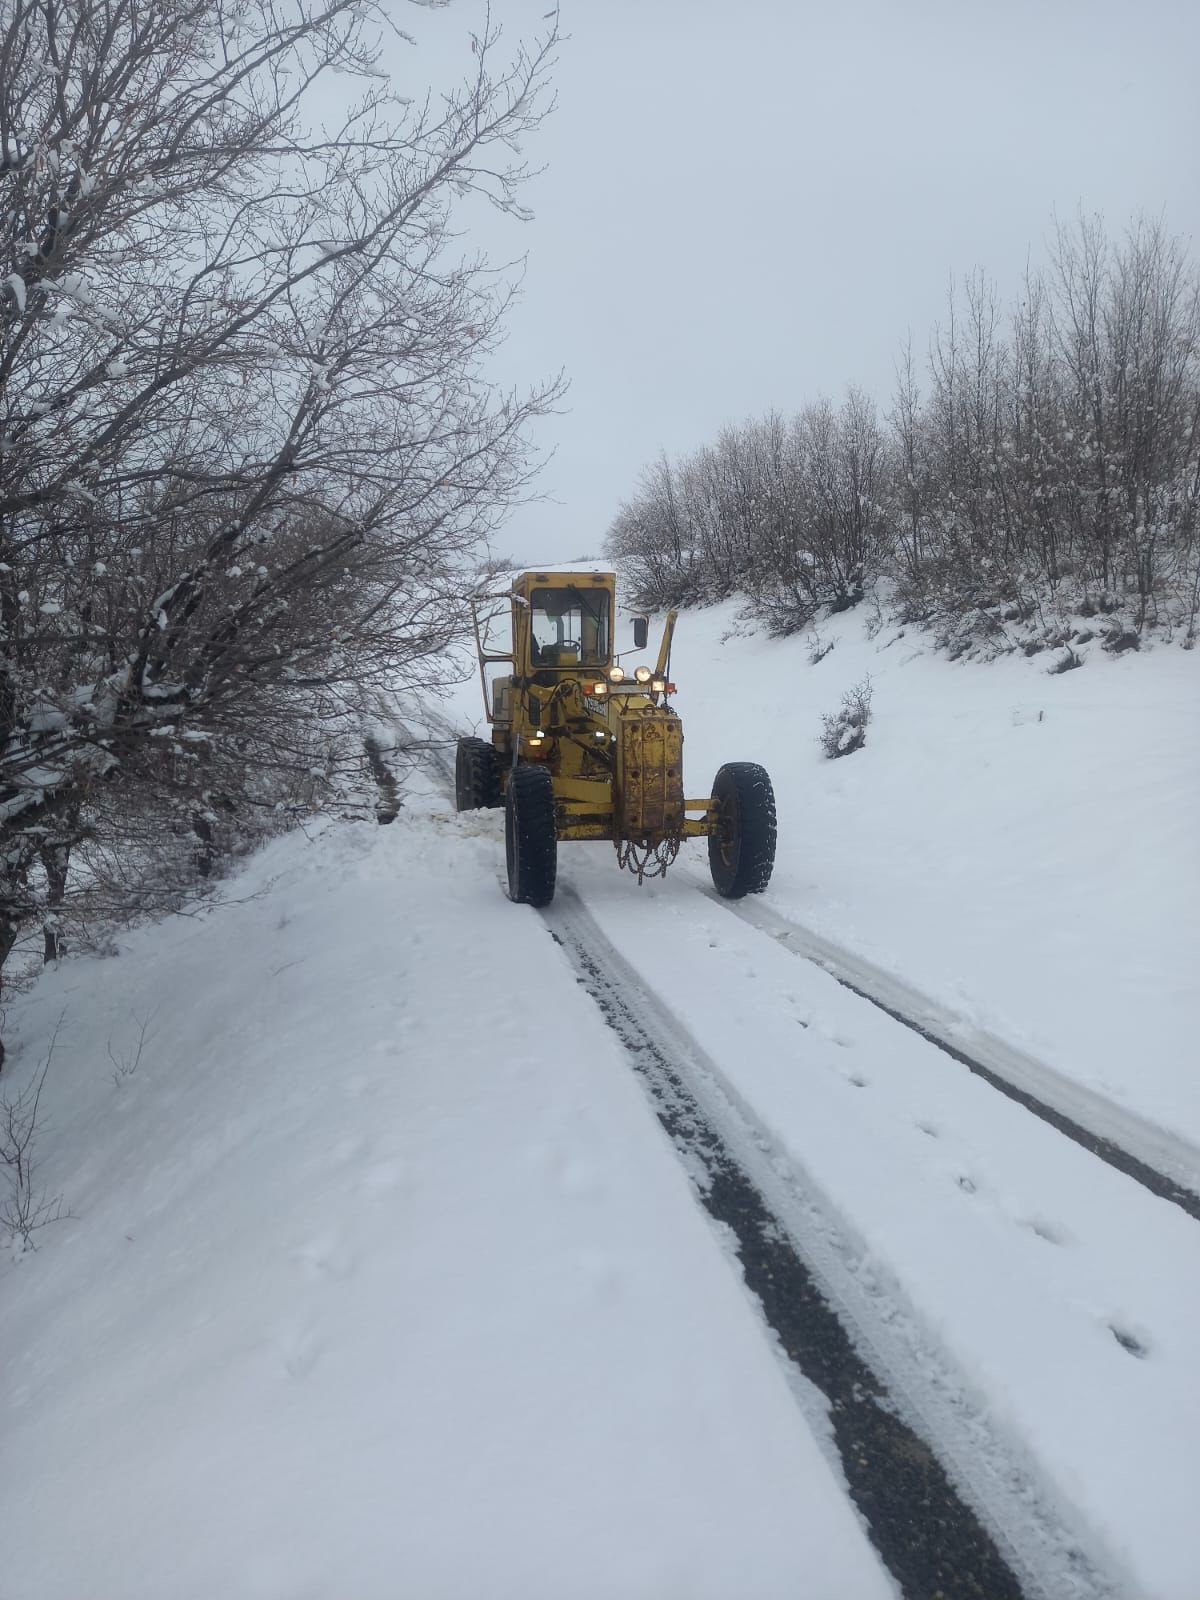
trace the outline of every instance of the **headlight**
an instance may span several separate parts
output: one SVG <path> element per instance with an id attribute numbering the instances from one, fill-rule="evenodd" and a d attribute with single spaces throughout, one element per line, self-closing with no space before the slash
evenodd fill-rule
<path id="1" fill-rule="evenodd" d="M 608 674 L 609 681 L 614 684 L 618 684 L 624 681 L 625 674 L 623 668 L 618 665 L 615 665 L 609 669 Z"/>
<path id="2" fill-rule="evenodd" d="M 652 677 L 652 672 L 649 666 L 638 666 L 635 672 L 635 677 L 638 682 L 644 684 L 650 681 Z"/>
<path id="3" fill-rule="evenodd" d="M 665 679 L 661 678 L 654 678 L 651 684 L 652 691 L 656 693 L 665 693 L 667 686 Z"/>
<path id="4" fill-rule="evenodd" d="M 608 683 L 604 680 L 599 680 L 589 686 L 591 693 L 596 697 L 601 698 L 608 694 Z"/>

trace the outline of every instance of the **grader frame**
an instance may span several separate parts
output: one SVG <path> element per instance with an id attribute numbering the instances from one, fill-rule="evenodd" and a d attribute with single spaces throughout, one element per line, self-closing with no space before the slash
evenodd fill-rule
<path id="1" fill-rule="evenodd" d="M 642 880 L 665 873 L 686 837 L 707 837 L 714 884 L 732 898 L 765 888 L 774 858 L 775 812 L 769 777 L 761 767 L 742 762 L 721 768 L 711 796 L 688 800 L 683 790 L 683 727 L 671 702 L 670 655 L 677 613 L 668 613 L 656 665 L 626 674 L 612 651 L 617 602 L 615 574 L 591 572 L 525 572 L 504 595 L 488 597 L 510 609 L 511 648 L 493 650 L 487 632 L 500 613 L 481 616 L 481 601 L 472 600 L 472 616 L 490 740 L 460 739 L 456 772 L 459 810 L 505 805 L 510 895 L 517 900 L 546 905 L 554 892 L 557 841 L 611 840 L 621 864 Z M 645 648 L 646 620 L 634 622 L 635 649 Z M 489 682 L 488 668 L 508 667 Z"/>

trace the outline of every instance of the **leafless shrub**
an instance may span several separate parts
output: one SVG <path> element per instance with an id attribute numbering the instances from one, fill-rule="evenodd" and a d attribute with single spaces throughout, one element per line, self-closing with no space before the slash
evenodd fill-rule
<path id="1" fill-rule="evenodd" d="M 836 712 L 823 716 L 819 742 L 826 757 L 832 759 L 843 757 L 862 748 L 866 740 L 866 730 L 871 718 L 872 684 L 868 674 L 843 695 L 840 709 Z"/>
<path id="2" fill-rule="evenodd" d="M 382 825 L 390 824 L 398 814 L 402 802 L 396 779 L 385 758 L 384 749 L 377 735 L 369 732 L 364 738 L 364 749 L 367 761 L 379 793 L 376 809 L 376 819 Z"/>
<path id="3" fill-rule="evenodd" d="M 60 1195 L 51 1196 L 37 1186 L 36 1148 L 38 1137 L 45 1125 L 41 1115 L 41 1100 L 46 1078 L 52 1061 L 63 1018 L 61 1014 L 53 1032 L 45 1060 L 25 1088 L 16 1094 L 0 1097 L 0 1166 L 4 1170 L 7 1192 L 0 1207 L 0 1224 L 10 1244 L 22 1251 L 35 1248 L 34 1235 L 49 1224 L 70 1216 Z"/>
<path id="4" fill-rule="evenodd" d="M 119 1087 L 138 1071 L 148 1042 L 148 1031 L 156 1013 L 152 1011 L 145 1019 L 134 1016 L 133 1020 L 137 1028 L 137 1033 L 131 1045 L 118 1052 L 111 1038 L 107 1041 L 106 1051 L 113 1070 L 111 1076 L 114 1087 Z"/>

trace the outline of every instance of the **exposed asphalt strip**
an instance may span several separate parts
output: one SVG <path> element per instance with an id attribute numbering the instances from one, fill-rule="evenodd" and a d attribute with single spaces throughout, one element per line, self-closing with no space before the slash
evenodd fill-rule
<path id="1" fill-rule="evenodd" d="M 1033 1600 L 1033 1596 L 1102 1596 L 1114 1590 L 1062 1528 L 1051 1528 L 1048 1541 L 1057 1547 L 1057 1573 L 1031 1579 L 1028 1560 L 1012 1564 L 956 1488 L 932 1449 L 900 1414 L 905 1410 L 887 1381 L 868 1364 L 803 1258 L 793 1229 L 783 1223 L 689 1086 L 689 1068 L 645 1017 L 633 973 L 620 970 L 572 889 L 560 887 L 558 901 L 542 915 L 608 1024 L 622 1042 L 710 1217 L 732 1231 L 744 1277 L 788 1358 L 826 1398 L 833 1438 L 849 1490 L 876 1549 L 907 1600 Z M 1024 1587 L 1013 1567 L 1024 1569 Z"/>
<path id="2" fill-rule="evenodd" d="M 722 900 L 702 886 L 706 896 L 797 955 L 816 964 L 849 991 L 872 1004 L 958 1062 L 975 1075 L 1116 1170 L 1133 1179 L 1154 1195 L 1176 1205 L 1192 1218 L 1200 1221 L 1200 1192 L 1134 1154 L 1121 1143 L 1100 1134 L 1038 1096 L 947 1037 L 947 1029 L 921 1019 L 883 996 L 875 982 L 849 973 L 845 963 L 816 936 L 767 910 Z M 859 964 L 868 975 L 871 970 L 865 962 Z"/>

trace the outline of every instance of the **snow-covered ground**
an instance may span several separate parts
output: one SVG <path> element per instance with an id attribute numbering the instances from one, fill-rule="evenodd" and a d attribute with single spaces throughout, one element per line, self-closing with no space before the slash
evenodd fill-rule
<path id="1" fill-rule="evenodd" d="M 1139 656 L 1107 657 L 1096 644 L 1082 647 L 1083 667 L 1055 676 L 1046 670 L 1061 652 L 952 664 L 921 631 L 885 627 L 870 638 L 864 608 L 821 623 L 816 638 L 829 653 L 812 665 L 814 636 L 776 642 L 737 620 L 738 606 L 729 604 L 680 616 L 671 668 L 685 729 L 685 780 L 689 795 L 704 795 L 725 760 L 760 760 L 773 774 L 779 813 L 779 851 L 768 903 L 903 979 L 952 1012 L 964 1028 L 981 1027 L 1200 1147 L 1200 989 L 1196 977 L 1200 943 L 1200 653 L 1160 644 Z M 873 715 L 864 749 L 842 760 L 826 760 L 818 745 L 822 715 L 838 711 L 842 695 L 870 677 Z M 452 717 L 467 727 L 481 719 L 477 682 L 469 682 L 454 697 Z M 649 661 L 657 647 L 658 623 L 652 623 Z M 689 851 L 703 871 L 703 845 Z"/>
<path id="2" fill-rule="evenodd" d="M 1200 782 L 1200 659 L 1161 645 L 1135 660 L 1092 652 L 1080 670 L 1051 675 L 1049 655 L 952 664 L 920 633 L 872 629 L 861 611 L 825 623 L 816 638 L 772 642 L 725 606 L 681 616 L 671 667 L 686 728 L 685 785 L 702 796 L 723 760 L 759 759 L 772 770 L 781 818 L 778 866 L 757 920 L 809 930 L 846 958 L 872 962 L 965 1042 L 1003 1041 L 1034 1071 L 1090 1092 L 1079 1113 L 1120 1131 L 1123 1116 L 1163 1130 L 1175 1171 L 1196 1185 L 1200 1172 L 1200 985 L 1200 840 L 1193 813 Z M 697 895 L 707 875 L 702 843 L 663 882 L 636 889 L 600 847 L 563 847 L 560 865 L 603 930 L 704 1048 L 723 1083 L 834 1215 L 872 1295 L 915 1312 L 969 1392 L 985 1395 L 1003 1447 L 1038 1461 L 1059 1503 L 1075 1505 L 1126 1585 L 1181 1600 L 1200 1593 L 1200 1559 L 1185 1529 L 1200 1477 L 1200 1228 L 780 946 Z M 865 749 L 841 761 L 824 758 L 818 742 L 823 716 L 869 676 L 874 710 Z M 452 708 L 460 726 L 479 716 L 469 689 Z"/>
<path id="3" fill-rule="evenodd" d="M 412 795 L 393 827 L 333 828 L 312 842 L 298 834 L 267 849 L 233 885 L 242 904 L 124 937 L 118 959 L 68 961 L 13 1010 L 11 1092 L 30 1077 L 58 1031 L 45 1089 L 38 1178 L 75 1216 L 42 1231 L 38 1252 L 0 1266 L 0 1591 L 6 1600 L 369 1600 L 373 1597 L 771 1597 L 802 1592 L 883 1600 L 894 1593 L 793 1394 L 735 1263 L 719 1248 L 616 1043 L 533 913 L 509 905 L 498 884 L 493 832 Z M 137 1070 L 119 1075 L 134 1056 L 143 1021 L 147 1040 Z"/>
<path id="4" fill-rule="evenodd" d="M 4 1600 L 220 1596 L 780 1596 L 862 1600 L 895 1592 L 850 1507 L 816 1399 L 786 1366 L 724 1243 L 707 1221 L 621 1050 L 537 914 L 505 901 L 500 815 L 453 817 L 435 775 L 413 778 L 396 824 L 341 826 L 276 842 L 229 885 L 234 905 L 123 937 L 118 958 L 67 961 L 11 1009 L 8 1093 L 30 1080 L 51 1047 L 38 1177 L 74 1213 L 0 1270 L 0 1519 Z M 758 758 L 772 769 L 780 808 L 779 866 L 754 926 L 705 895 L 703 849 L 640 890 L 603 845 L 563 846 L 560 876 L 728 1098 L 745 1142 L 785 1177 L 826 1287 L 1023 1572 L 1037 1567 L 1039 1531 L 1007 1524 L 976 1470 L 985 1461 L 1107 1576 L 1107 1587 L 1037 1592 L 1196 1600 L 1200 1573 L 1189 1512 L 1200 1480 L 1200 1224 L 1065 1138 L 770 935 L 792 926 L 892 975 L 972 1039 L 987 1031 L 1096 1097 L 1161 1127 L 1189 1159 L 1200 1139 L 1195 967 L 1200 869 L 1191 803 L 1200 775 L 1195 656 L 1167 648 L 1050 677 L 1044 658 L 949 664 L 919 634 L 867 636 L 860 613 L 821 628 L 829 654 L 736 632 L 732 607 L 682 617 L 672 668 L 685 721 L 688 792 L 703 795 L 721 761 Z M 832 763 L 819 755 L 820 717 L 869 671 L 875 712 L 864 751 Z M 446 708 L 459 727 L 478 719 L 474 684 Z"/>
<path id="5" fill-rule="evenodd" d="M 768 1139 L 803 1175 L 804 1197 L 829 1226 L 845 1262 L 825 1267 L 842 1298 L 859 1298 L 855 1318 L 946 1448 L 1035 1464 L 1055 1503 L 1079 1513 L 1066 1521 L 1109 1571 L 1129 1571 L 1138 1592 L 1186 1600 L 1200 1592 L 1200 1559 L 1187 1531 L 1200 1465 L 1200 1224 L 1103 1163 L 807 961 L 799 959 L 678 879 L 648 886 L 635 913 L 621 880 L 587 862 L 569 875 L 596 922 L 669 1012 L 682 1021 L 745 1113 L 752 1132 Z M 942 1366 L 967 1403 L 982 1400 L 982 1414 L 957 1438 L 919 1376 L 926 1363 Z M 1040 1565 L 1038 1550 L 1020 1545 L 1028 1568 Z"/>

